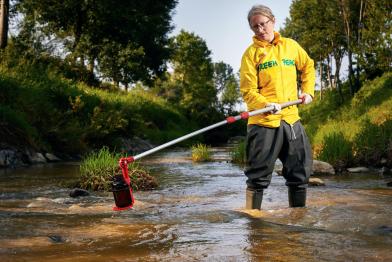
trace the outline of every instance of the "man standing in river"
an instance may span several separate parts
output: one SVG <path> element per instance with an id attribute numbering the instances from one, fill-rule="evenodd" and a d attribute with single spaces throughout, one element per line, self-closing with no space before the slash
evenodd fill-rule
<path id="1" fill-rule="evenodd" d="M 310 175 L 312 171 L 312 151 L 308 138 L 300 121 L 297 105 L 281 109 L 280 103 L 296 100 L 301 97 L 304 105 L 310 103 L 314 95 L 315 71 L 313 61 L 299 44 L 294 40 L 282 37 L 279 33 L 274 31 L 275 19 L 270 8 L 262 5 L 257 5 L 252 7 L 248 14 L 248 21 L 251 29 L 254 33 L 253 44 L 248 47 L 242 57 L 240 73 L 240 89 L 249 111 L 255 110 L 269 106 L 273 106 L 274 110 L 272 114 L 259 115 L 250 117 L 248 121 L 247 142 L 246 146 L 247 164 L 245 171 L 247 177 L 246 204 L 246 209 L 260 209 L 264 190 L 269 186 L 277 157 L 284 163 L 282 172 L 288 188 L 289 207 L 304 207 L 306 203 L 306 191 Z M 297 82 L 297 70 L 301 72 L 301 93 L 298 97 Z"/>

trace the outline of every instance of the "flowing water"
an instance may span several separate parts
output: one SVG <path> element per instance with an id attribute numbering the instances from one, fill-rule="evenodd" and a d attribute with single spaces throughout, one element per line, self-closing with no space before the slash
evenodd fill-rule
<path id="1" fill-rule="evenodd" d="M 288 208 L 287 190 L 282 177 L 274 175 L 271 185 L 265 193 L 261 211 L 248 211 L 243 209 L 245 198 L 245 180 L 241 167 L 230 163 L 227 148 L 214 148 L 214 161 L 206 163 L 192 163 L 189 151 L 176 149 L 144 158 L 143 163 L 158 177 L 160 186 L 157 190 L 135 193 L 136 201 L 133 210 L 118 212 L 112 211 L 113 197 L 108 193 L 94 193 L 89 197 L 70 198 L 67 185 L 77 178 L 79 163 L 66 163 L 25 168 L 13 170 L 2 170 L 0 174 L 0 261 L 392 261 L 392 189 L 385 186 L 392 178 L 373 174 L 363 174 L 323 177 L 326 187 L 309 187 L 307 208 Z"/>

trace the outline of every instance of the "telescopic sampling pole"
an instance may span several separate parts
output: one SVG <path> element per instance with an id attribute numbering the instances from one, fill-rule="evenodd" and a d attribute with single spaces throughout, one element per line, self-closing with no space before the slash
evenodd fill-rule
<path id="1" fill-rule="evenodd" d="M 132 208 L 134 203 L 134 199 L 132 191 L 132 187 L 130 185 L 130 178 L 128 174 L 128 169 L 127 165 L 143 157 L 151 154 L 175 144 L 202 133 L 226 124 L 230 124 L 235 122 L 241 119 L 246 119 L 252 116 L 269 112 L 274 110 L 276 108 L 273 106 L 269 106 L 262 109 L 257 110 L 249 112 L 244 112 L 239 115 L 235 116 L 229 116 L 225 120 L 193 132 L 166 143 L 137 155 L 133 156 L 120 158 L 119 165 L 122 171 L 122 178 L 115 180 L 112 185 L 113 189 L 113 193 L 115 201 L 115 205 L 112 209 L 116 211 Z M 287 102 L 280 105 L 282 109 L 284 108 L 302 103 L 304 101 L 301 99 L 297 99 L 299 100 Z"/>
<path id="2" fill-rule="evenodd" d="M 230 124 L 235 122 L 241 119 L 246 119 L 252 116 L 269 112 L 275 110 L 274 106 L 269 106 L 264 108 L 256 110 L 249 112 L 242 112 L 240 115 L 227 117 L 226 120 L 219 122 L 201 129 L 188 134 L 173 140 L 161 145 L 139 154 L 134 156 L 126 157 L 120 159 L 119 162 L 121 168 L 125 164 L 131 163 L 139 159 L 168 147 L 197 135 L 226 124 Z M 282 109 L 294 105 L 300 104 L 304 101 L 301 99 L 296 100 L 280 104 Z"/>

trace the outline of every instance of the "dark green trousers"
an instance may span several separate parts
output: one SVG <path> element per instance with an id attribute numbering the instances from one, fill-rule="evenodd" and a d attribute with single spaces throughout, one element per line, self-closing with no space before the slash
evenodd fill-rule
<path id="1" fill-rule="evenodd" d="M 282 120 L 279 128 L 271 128 L 255 125 L 248 125 L 247 142 L 246 148 L 247 164 L 244 172 L 248 179 L 246 181 L 248 188 L 255 189 L 264 189 L 268 187 L 271 181 L 272 175 L 277 157 L 281 160 L 283 164 L 282 174 L 286 180 L 286 186 L 293 186 L 302 188 L 306 188 L 312 171 L 312 152 L 309 140 L 301 123 L 298 121 L 291 125 Z"/>

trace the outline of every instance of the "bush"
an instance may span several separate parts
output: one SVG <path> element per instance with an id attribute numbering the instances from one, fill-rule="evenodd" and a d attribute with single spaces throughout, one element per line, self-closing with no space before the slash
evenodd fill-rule
<path id="1" fill-rule="evenodd" d="M 352 143 L 344 137 L 343 133 L 339 132 L 334 132 L 325 136 L 323 140 L 323 145 L 320 153 L 318 157 L 322 160 L 327 162 L 331 164 L 339 170 L 347 166 L 351 163 L 353 158 L 352 149 Z"/>
<path id="2" fill-rule="evenodd" d="M 192 160 L 196 162 L 200 162 L 209 161 L 211 160 L 211 153 L 209 147 L 203 144 L 200 144 L 200 143 L 191 147 L 192 153 Z"/>

